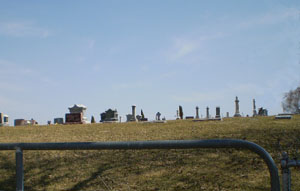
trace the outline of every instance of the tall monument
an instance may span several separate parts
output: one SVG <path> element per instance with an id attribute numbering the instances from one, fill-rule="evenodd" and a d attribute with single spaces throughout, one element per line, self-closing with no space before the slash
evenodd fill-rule
<path id="1" fill-rule="evenodd" d="M 215 118 L 221 118 L 220 111 L 220 107 L 216 107 L 216 114 Z"/>
<path id="2" fill-rule="evenodd" d="M 134 105 L 132 105 L 132 121 L 137 121 L 136 114 L 136 106 Z"/>
<path id="3" fill-rule="evenodd" d="M 253 99 L 253 117 L 257 115 L 257 113 L 256 108 L 255 99 Z"/>
<path id="4" fill-rule="evenodd" d="M 234 117 L 241 117 L 239 110 L 239 101 L 237 96 L 236 95 L 235 106 L 235 112 Z"/>
<path id="5" fill-rule="evenodd" d="M 206 118 L 209 119 L 210 118 L 209 115 L 209 107 L 207 107 L 206 110 Z"/>
<path id="6" fill-rule="evenodd" d="M 194 118 L 199 119 L 199 107 L 197 105 L 196 110 L 196 117 Z"/>

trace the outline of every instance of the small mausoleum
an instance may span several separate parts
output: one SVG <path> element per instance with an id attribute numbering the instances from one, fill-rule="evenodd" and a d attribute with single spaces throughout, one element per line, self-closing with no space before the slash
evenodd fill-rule
<path id="1" fill-rule="evenodd" d="M 116 109 L 115 110 L 109 109 L 108 110 L 100 114 L 101 119 L 100 122 L 118 122 L 118 113 Z"/>
<path id="2" fill-rule="evenodd" d="M 86 115 L 85 117 L 87 107 L 81 104 L 74 104 L 74 105 L 69 107 L 68 110 L 69 108 L 70 113 L 66 114 L 66 118 L 65 120 L 66 124 L 83 124 L 87 123 L 87 120 Z"/>

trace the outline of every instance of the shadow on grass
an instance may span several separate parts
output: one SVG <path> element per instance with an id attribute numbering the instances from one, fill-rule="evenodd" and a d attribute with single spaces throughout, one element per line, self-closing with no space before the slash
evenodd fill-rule
<path id="1" fill-rule="evenodd" d="M 103 166 L 105 167 L 99 167 L 96 172 L 92 173 L 92 175 L 88 178 L 78 183 L 71 188 L 72 189 L 66 189 L 68 190 L 77 191 L 82 190 L 87 187 L 88 187 L 89 183 L 94 181 L 95 179 L 100 178 L 101 180 L 101 176 L 104 171 L 110 168 L 107 166 Z M 106 187 L 105 191 L 106 190 L 110 190 L 110 186 L 109 188 L 103 181 L 104 187 Z"/>
<path id="2" fill-rule="evenodd" d="M 258 157 L 245 151 L 242 152 L 238 149 L 212 149 L 210 150 L 194 150 L 175 152 L 157 151 L 129 152 L 86 152 L 78 151 L 68 155 L 67 151 L 62 151 L 62 155 L 56 153 L 52 155 L 47 152 L 29 151 L 24 153 L 25 181 L 25 190 L 51 190 L 53 185 L 61 184 L 63 190 L 71 190 L 75 191 L 84 190 L 89 190 L 95 188 L 99 190 L 113 190 L 113 184 L 105 176 L 109 175 L 111 179 L 116 179 L 119 183 L 127 181 L 122 177 L 130 176 L 134 178 L 143 176 L 146 178 L 138 180 L 136 184 L 140 190 L 148 190 L 154 186 L 156 188 L 161 188 L 163 177 L 168 177 L 163 180 L 169 185 L 178 183 L 177 187 L 173 187 L 173 190 L 187 188 L 190 190 L 199 190 L 199 185 L 205 185 L 209 182 L 213 182 L 210 185 L 215 188 L 206 187 L 206 190 L 212 190 L 217 187 L 221 190 L 232 190 L 232 183 L 242 181 L 246 184 L 249 180 L 248 176 L 250 172 L 260 174 L 265 166 L 264 162 Z M 257 143 L 263 147 L 274 156 L 278 155 L 283 150 L 290 152 L 296 151 L 300 144 L 300 131 L 295 128 L 285 129 L 280 129 L 248 128 L 238 133 L 239 137 L 224 134 L 225 138 L 244 139 Z M 0 170 L 1 174 L 0 183 L 0 190 L 10 191 L 15 190 L 15 161 L 14 152 L 4 152 L 0 154 Z M 254 184 L 249 188 L 247 184 L 244 189 L 263 190 L 270 187 L 263 181 L 257 180 L 258 185 Z M 203 164 L 199 163 L 201 156 L 205 157 L 213 152 L 216 156 L 207 159 Z M 62 184 L 68 180 L 73 182 L 74 184 L 62 185 Z M 226 172 L 227 177 L 220 174 L 222 171 Z M 80 170 L 87 172 L 81 176 Z M 219 138 L 223 135 L 217 134 L 215 138 Z M 193 170 L 194 166 L 202 171 Z M 236 175 L 234 180 L 230 175 Z M 154 174 L 161 171 L 161 174 Z M 79 180 L 73 177 L 80 177 Z M 85 163 L 89 169 L 86 169 Z M 213 161 L 210 165 L 209 161 Z"/>

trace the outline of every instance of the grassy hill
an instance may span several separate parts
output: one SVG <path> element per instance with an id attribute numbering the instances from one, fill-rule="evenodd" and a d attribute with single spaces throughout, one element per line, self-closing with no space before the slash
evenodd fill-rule
<path id="1" fill-rule="evenodd" d="M 269 173 L 265 164 L 257 155 L 244 150 L 228 149 L 192 149 L 188 150 L 161 150 L 119 151 L 24 151 L 25 183 L 25 190 L 152 190 L 252 190 L 270 190 Z M 94 124 L 84 125 L 59 125 L 24 127 L 0 127 L 0 142 L 4 143 L 13 142 L 74 142 L 97 141 L 125 141 L 148 140 L 178 140 L 224 138 L 242 139 L 254 142 L 265 148 L 272 156 L 280 169 L 279 163 L 282 151 L 287 151 L 292 158 L 299 155 L 298 151 L 300 140 L 300 117 L 299 115 L 290 120 L 276 120 L 272 117 L 240 118 L 231 118 L 220 121 L 194 122 L 189 120 L 175 121 L 169 121 L 165 124 L 149 123 Z M 0 151 L 0 190 L 15 190 L 15 151 Z M 300 189 L 300 172 L 292 168 L 292 190 Z"/>

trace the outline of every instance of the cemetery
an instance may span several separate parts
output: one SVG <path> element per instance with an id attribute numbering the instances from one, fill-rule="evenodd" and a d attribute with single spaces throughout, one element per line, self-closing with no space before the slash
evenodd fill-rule
<path id="1" fill-rule="evenodd" d="M 18 1 L 2 0 L 0 6 L 0 191 L 202 191 L 296 191 L 300 189 L 300 0 L 255 0 L 204 1 L 198 0 L 185 1 L 181 0 L 153 1 L 149 0 L 35 1 Z"/>
<path id="2" fill-rule="evenodd" d="M 24 151 L 25 183 L 25 190 L 105 190 L 109 187 L 113 190 L 150 190 L 155 187 L 164 190 L 197 190 L 201 189 L 210 190 L 218 189 L 223 190 L 270 190 L 269 175 L 267 168 L 262 160 L 256 154 L 242 150 L 226 149 L 207 149 L 203 150 L 193 149 L 186 150 L 177 149 L 173 150 L 166 150 L 106 151 Z M 1 127 L 0 132 L 3 142 L 71 142 L 75 140 L 80 142 L 95 141 L 102 141 L 169 140 L 222 139 L 241 139 L 257 143 L 266 149 L 271 155 L 275 161 L 277 166 L 280 167 L 281 153 L 286 150 L 290 157 L 297 156 L 300 131 L 300 115 L 293 115 L 292 119 L 283 121 L 275 120 L 273 116 L 241 117 L 224 118 L 220 121 L 204 121 L 200 123 L 195 123 L 191 120 L 170 120 L 166 123 L 111 123 L 83 124 L 44 126 L 35 127 L 31 126 Z M 15 180 L 15 169 L 14 151 L 1 151 L 0 172 L 5 175 L 0 178 L 0 190 L 14 190 Z M 300 172 L 292 168 L 292 189 L 296 191 L 300 184 Z"/>
<path id="3" fill-rule="evenodd" d="M 145 150 L 135 151 L 61 151 L 54 152 L 46 151 L 41 153 L 24 151 L 26 159 L 25 168 L 25 183 L 27 190 L 105 190 L 109 187 L 113 190 L 150 190 L 154 187 L 166 190 L 196 190 L 200 188 L 206 190 L 213 190 L 217 188 L 221 190 L 257 190 L 258 186 L 264 190 L 270 190 L 269 177 L 266 167 L 261 158 L 254 154 L 245 151 L 225 149 L 212 149 L 200 150 L 194 149 L 184 150 L 177 149 L 173 150 L 159 150 L 151 152 Z M 280 166 L 281 154 L 283 150 L 289 153 L 286 157 L 297 156 L 298 142 L 300 135 L 300 116 L 287 113 L 283 113 L 276 116 L 268 116 L 268 110 L 262 107 L 256 111 L 255 99 L 252 100 L 253 112 L 252 117 L 244 117 L 240 113 L 240 102 L 237 96 L 233 102 L 235 111 L 232 117 L 226 111 L 226 117 L 221 116 L 221 107 L 217 106 L 211 111 L 209 106 L 203 107 L 195 106 L 194 115 L 184 115 L 184 108 L 180 105 L 176 111 L 175 119 L 167 120 L 158 110 L 155 114 L 155 120 L 149 121 L 141 108 L 140 116 L 136 111 L 137 105 L 131 105 L 131 113 L 126 115 L 127 119 L 125 123 L 116 123 L 122 121 L 116 109 L 108 109 L 100 114 L 100 123 L 96 123 L 92 116 L 91 122 L 86 118 L 87 107 L 81 104 L 75 104 L 67 108 L 70 112 L 65 114 L 65 119 L 60 117 L 54 118 L 53 124 L 49 121 L 47 126 L 36 126 L 37 122 L 33 119 L 29 120 L 19 119 L 14 120 L 15 128 L 7 127 L 8 116 L 0 114 L 2 118 L 0 131 L 4 142 L 71 142 L 75 139 L 77 142 L 106 141 L 159 140 L 225 139 L 235 139 L 251 141 L 264 147 L 273 157 L 278 167 Z M 9 151 L 1 151 L 5 154 L 1 155 L 4 160 L 0 160 L 0 173 L 7 175 L 0 179 L 0 189 L 13 190 L 14 183 L 14 161 L 9 159 L 11 155 Z M 293 170 L 293 188 L 300 186 L 300 172 Z M 99 178 L 93 178 L 96 174 L 104 174 Z M 200 110 L 205 112 L 205 117 L 200 116 Z M 35 177 L 34 181 L 29 177 Z"/>
<path id="4" fill-rule="evenodd" d="M 92 122 L 88 120 L 86 115 L 87 107 L 82 104 L 75 104 L 67 108 L 70 112 L 65 114 L 65 118 L 59 117 L 53 119 L 53 125 L 62 124 L 88 124 Z M 183 107 L 180 105 L 176 111 L 176 120 L 182 119 L 191 120 L 195 122 L 204 121 L 222 121 L 221 111 L 221 107 L 219 106 L 216 107 L 215 117 L 212 117 L 210 113 L 210 109 L 207 105 L 206 110 L 206 115 L 204 118 L 200 117 L 199 110 L 199 106 L 196 106 L 195 116 L 185 116 L 184 118 Z M 117 109 L 109 109 L 100 114 L 100 121 L 98 122 L 104 123 L 117 122 L 121 122 L 122 117 L 118 113 Z M 131 113 L 126 115 L 126 122 L 149 122 L 148 118 L 146 118 L 142 109 L 140 115 L 136 115 L 136 105 L 131 105 Z M 255 99 L 252 100 L 253 108 L 253 112 L 252 117 L 261 116 L 268 116 L 268 110 L 262 107 L 256 111 Z M 14 126 L 31 125 L 35 125 L 39 124 L 35 120 L 15 119 L 14 122 Z M 235 113 L 232 117 L 243 117 L 240 113 L 239 104 L 239 100 L 237 95 L 234 102 L 235 104 Z M 9 126 L 8 115 L 4 115 L 3 113 L 0 113 L 0 126 Z M 155 115 L 155 119 L 151 122 L 163 123 L 167 122 L 166 118 L 160 116 L 162 115 L 159 111 Z M 291 118 L 289 117 L 277 116 L 276 119 Z M 226 112 L 226 118 L 230 118 L 229 112 Z M 51 125 L 51 121 L 47 121 L 47 125 Z"/>

